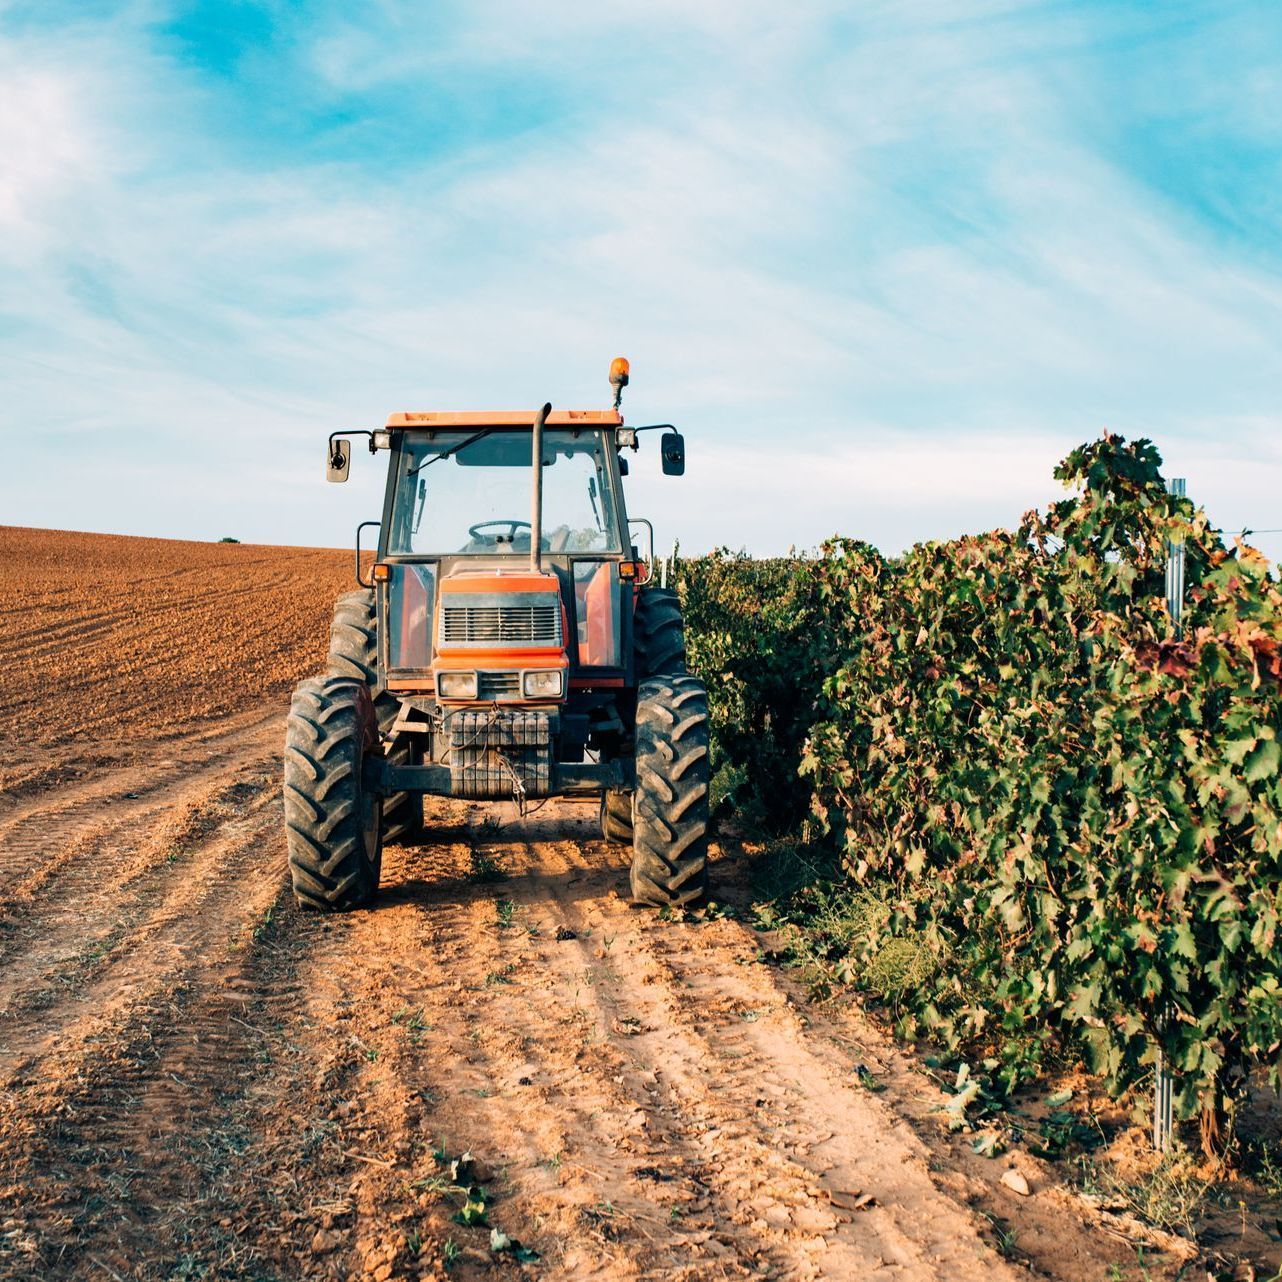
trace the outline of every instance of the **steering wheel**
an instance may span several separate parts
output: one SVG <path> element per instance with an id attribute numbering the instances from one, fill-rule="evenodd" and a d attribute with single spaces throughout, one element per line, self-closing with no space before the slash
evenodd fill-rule
<path id="1" fill-rule="evenodd" d="M 513 544 L 518 528 L 531 529 L 530 522 L 521 520 L 503 519 L 497 519 L 478 523 L 470 527 L 468 531 L 469 535 L 476 539 L 492 537 L 495 544 L 506 541 Z M 482 534 L 483 530 L 494 526 L 506 527 L 508 531 L 506 539 L 496 536 L 489 536 Z"/>

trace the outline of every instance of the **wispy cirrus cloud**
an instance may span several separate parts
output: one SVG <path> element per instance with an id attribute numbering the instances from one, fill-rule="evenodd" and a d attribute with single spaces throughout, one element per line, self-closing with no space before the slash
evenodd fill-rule
<path id="1" fill-rule="evenodd" d="M 604 402 L 604 363 L 623 350 L 637 371 L 627 404 L 634 422 L 679 418 L 689 433 L 692 473 L 680 484 L 638 470 L 638 500 L 686 545 L 806 546 L 839 529 L 887 546 L 1009 519 L 1050 491 L 1054 457 L 1103 427 L 1154 437 L 1226 523 L 1282 524 L 1266 510 L 1279 488 L 1281 252 L 1266 212 L 1279 191 L 1279 19 L 1271 6 L 982 4 L 764 5 L 443 6 L 146 3 L 95 6 L 11 4 L 0 12 L 0 148 L 6 170 L 0 207 L 0 362 L 16 465 L 0 478 L 4 521 L 330 544 L 377 505 L 372 467 L 342 493 L 316 486 L 322 435 L 408 406 Z M 1218 77 L 1198 70 L 1207 48 L 1216 50 Z"/>

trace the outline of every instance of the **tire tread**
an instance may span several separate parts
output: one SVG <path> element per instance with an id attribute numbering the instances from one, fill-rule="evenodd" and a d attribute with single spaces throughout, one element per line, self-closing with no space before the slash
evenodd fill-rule
<path id="1" fill-rule="evenodd" d="M 684 674 L 667 674 L 643 680 L 638 687 L 636 742 L 637 789 L 635 793 L 631 890 L 635 901 L 658 906 L 690 906 L 707 895 L 708 808 L 708 752 L 709 738 L 706 690 L 697 678 Z"/>

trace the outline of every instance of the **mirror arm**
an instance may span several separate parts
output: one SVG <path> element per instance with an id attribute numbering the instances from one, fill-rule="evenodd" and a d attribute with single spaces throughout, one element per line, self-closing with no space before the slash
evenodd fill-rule
<path id="1" fill-rule="evenodd" d="M 366 436 L 368 440 L 368 449 L 371 454 L 377 453 L 377 449 L 374 439 L 374 432 L 370 430 L 358 429 L 334 431 L 329 435 L 328 442 L 329 454 L 334 466 L 341 466 L 341 459 L 336 458 L 335 449 L 335 442 L 338 437 Z"/>

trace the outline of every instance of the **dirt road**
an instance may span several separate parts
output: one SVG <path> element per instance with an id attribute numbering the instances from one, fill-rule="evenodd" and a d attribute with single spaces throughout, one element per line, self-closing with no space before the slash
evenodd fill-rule
<path id="1" fill-rule="evenodd" d="M 624 854 L 598 838 L 593 808 L 553 803 L 530 815 L 449 802 L 431 806 L 427 843 L 385 852 L 384 891 L 375 909 L 327 918 L 299 913 L 287 891 L 279 784 L 283 699 L 280 693 L 153 730 L 150 698 L 99 741 L 5 738 L 0 783 L 0 1276 L 16 1278 L 389 1278 L 515 1274 L 575 1278 L 1015 1279 L 1171 1276 L 1154 1257 L 1134 1273 L 1135 1248 L 1027 1162 L 1034 1195 L 1022 1199 L 997 1184 L 1004 1164 L 979 1160 L 939 1125 L 939 1091 L 857 1013 L 808 1006 L 787 973 L 767 960 L 768 939 L 731 914 L 677 921 L 627 904 Z M 720 896 L 731 912 L 746 905 L 750 854 L 732 842 L 714 851 Z"/>

